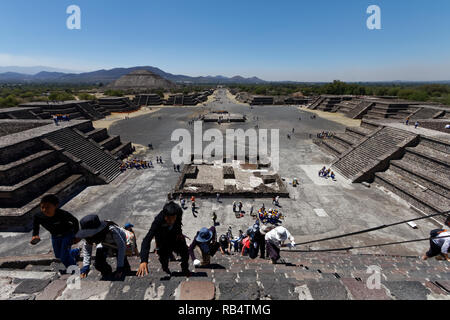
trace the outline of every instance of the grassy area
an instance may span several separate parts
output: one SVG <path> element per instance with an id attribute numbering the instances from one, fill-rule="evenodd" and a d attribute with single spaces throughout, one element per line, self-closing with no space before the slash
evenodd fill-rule
<path id="1" fill-rule="evenodd" d="M 93 86 L 82 86 L 44 85 L 9 85 L 5 84 L 0 86 L 0 108 L 14 107 L 21 103 L 36 101 L 54 101 L 73 100 L 77 96 L 85 98 L 90 98 L 91 96 L 88 92 L 92 90 L 96 90 L 97 88 Z"/>

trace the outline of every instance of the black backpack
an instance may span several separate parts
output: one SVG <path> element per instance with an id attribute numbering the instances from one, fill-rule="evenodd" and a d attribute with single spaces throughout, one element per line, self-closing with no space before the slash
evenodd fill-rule
<path id="1" fill-rule="evenodd" d="M 448 230 L 442 229 L 433 229 L 435 230 L 431 230 L 430 233 L 430 237 L 433 238 L 438 237 L 440 233 L 446 232 Z"/>

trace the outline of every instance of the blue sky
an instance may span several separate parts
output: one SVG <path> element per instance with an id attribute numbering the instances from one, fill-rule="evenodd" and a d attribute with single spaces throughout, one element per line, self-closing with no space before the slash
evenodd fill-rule
<path id="1" fill-rule="evenodd" d="M 105 0 L 15 0 L 0 2 L 0 66 L 28 66 L 41 65 L 83 71 L 105 68 L 151 65 L 172 73 L 192 75 L 256 76 L 267 80 L 327 81 L 338 79 L 350 81 L 415 80 L 450 80 L 450 0 L 426 0 L 323 0 L 319 1 L 291 0 L 266 1 L 244 0 L 211 1 L 201 0 L 131 0 L 127 1 Z M 73 3 L 81 8 L 81 30 L 66 29 L 66 8 Z M 374 4 L 381 8 L 381 30 L 370 30 L 366 27 L 367 7 Z"/>

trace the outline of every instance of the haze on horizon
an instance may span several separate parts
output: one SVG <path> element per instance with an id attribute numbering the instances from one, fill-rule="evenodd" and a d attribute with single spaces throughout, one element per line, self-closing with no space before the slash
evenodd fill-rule
<path id="1" fill-rule="evenodd" d="M 120 67 L 153 66 L 174 74 L 183 74 L 191 76 L 255 76 L 268 81 L 331 81 L 335 79 L 346 81 L 450 81 L 450 2 L 446 0 L 427 1 L 423 0 L 373 0 L 321 1 L 313 2 L 304 0 L 262 1 L 251 0 L 243 1 L 212 2 L 204 0 L 190 1 L 136 0 L 131 7 L 130 3 L 101 0 L 50 0 L 37 4 L 24 0 L 0 3 L 0 66 L 44 66 L 81 72 Z M 367 7 L 374 4 L 381 8 L 382 30 L 370 30 L 366 27 Z M 82 30 L 68 30 L 66 8 L 74 3 L 81 8 Z"/>

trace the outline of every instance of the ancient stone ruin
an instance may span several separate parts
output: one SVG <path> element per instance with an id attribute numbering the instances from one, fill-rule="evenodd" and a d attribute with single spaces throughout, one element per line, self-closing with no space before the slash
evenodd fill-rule
<path id="1" fill-rule="evenodd" d="M 109 183 L 121 173 L 119 169 L 121 159 L 125 157 L 133 151 L 132 143 L 123 143 L 119 136 L 110 136 L 105 129 L 95 129 L 89 120 L 76 120 L 61 122 L 56 126 L 52 120 L 0 120 L 1 135 L 0 148 L 0 231 L 29 231 L 33 214 L 39 210 L 39 200 L 46 193 L 55 193 L 64 204 L 88 185 Z"/>
<path id="2" fill-rule="evenodd" d="M 198 160 L 184 166 L 183 172 L 176 185 L 173 192 L 175 196 L 181 195 L 214 196 L 219 193 L 222 196 L 249 197 L 289 197 L 289 193 L 286 188 L 280 176 L 270 168 L 269 163 L 259 162 L 254 164 L 247 161 L 231 160 L 224 158 L 223 161 L 210 161 Z"/>

